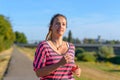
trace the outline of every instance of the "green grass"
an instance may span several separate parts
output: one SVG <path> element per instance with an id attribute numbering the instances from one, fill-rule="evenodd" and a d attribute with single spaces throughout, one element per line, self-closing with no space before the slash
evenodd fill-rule
<path id="1" fill-rule="evenodd" d="M 102 62 L 102 63 L 88 62 L 76 62 L 81 68 L 82 69 L 82 73 L 80 78 L 76 78 L 75 76 L 76 80 L 119 80 L 120 76 L 119 77 L 120 73 L 120 65 L 115 65 L 107 62 L 107 63 Z"/>
<path id="2" fill-rule="evenodd" d="M 83 65 L 88 67 L 91 68 L 98 69 L 106 72 L 110 72 L 116 74 L 116 75 L 120 75 L 120 65 L 116 65 L 109 62 L 95 63 L 94 61 L 93 63 L 89 62 L 76 62 L 80 65 Z"/>
<path id="3" fill-rule="evenodd" d="M 92 79 L 81 76 L 80 78 L 75 77 L 75 80 L 92 80 Z"/>

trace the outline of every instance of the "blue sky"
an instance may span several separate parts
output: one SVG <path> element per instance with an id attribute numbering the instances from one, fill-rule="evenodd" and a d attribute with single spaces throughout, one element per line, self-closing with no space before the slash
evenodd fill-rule
<path id="1" fill-rule="evenodd" d="M 68 26 L 65 36 L 67 36 L 69 30 L 71 30 L 74 38 L 78 38 L 81 40 L 83 40 L 85 38 L 97 38 L 99 34 L 100 35 L 102 39 L 113 40 L 120 40 L 120 0 L 0 0 L 0 14 L 5 15 L 3 16 L 9 17 L 14 31 L 17 31 L 25 33 L 26 36 L 29 41 L 42 40 L 44 40 L 48 31 L 48 28 L 49 22 L 51 18 L 54 14 L 59 13 L 63 14 L 67 17 L 68 21 Z"/>

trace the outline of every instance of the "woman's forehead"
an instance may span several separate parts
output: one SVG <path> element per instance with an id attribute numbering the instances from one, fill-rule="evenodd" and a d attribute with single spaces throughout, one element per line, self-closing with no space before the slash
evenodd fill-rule
<path id="1" fill-rule="evenodd" d="M 53 20 L 56 21 L 62 21 L 66 22 L 66 19 L 64 17 L 60 16 L 57 17 Z"/>

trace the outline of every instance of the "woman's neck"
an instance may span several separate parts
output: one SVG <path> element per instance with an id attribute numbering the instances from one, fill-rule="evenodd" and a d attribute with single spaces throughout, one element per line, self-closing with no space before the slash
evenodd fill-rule
<path id="1" fill-rule="evenodd" d="M 63 40 L 62 36 L 52 36 L 52 39 L 50 39 L 58 44 L 62 42 Z"/>
<path id="2" fill-rule="evenodd" d="M 63 38 L 55 38 L 55 37 L 50 40 L 54 42 L 57 44 L 61 44 L 63 40 L 61 39 Z"/>
<path id="3" fill-rule="evenodd" d="M 63 44 L 63 42 L 62 37 L 52 37 L 51 41 L 58 50 Z"/>

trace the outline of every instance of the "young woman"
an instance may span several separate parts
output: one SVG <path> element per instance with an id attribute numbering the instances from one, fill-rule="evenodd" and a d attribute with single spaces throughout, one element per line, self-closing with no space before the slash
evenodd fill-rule
<path id="1" fill-rule="evenodd" d="M 40 80 L 74 80 L 73 73 L 74 73 L 79 77 L 80 77 L 81 71 L 81 70 L 75 63 L 74 58 L 75 52 L 75 48 L 73 44 L 65 41 L 63 41 L 63 34 L 65 33 L 67 26 L 67 20 L 65 16 L 61 14 L 55 14 L 52 18 L 50 22 L 49 29 L 49 31 L 46 37 L 46 40 L 43 41 L 39 43 L 39 44 L 36 50 L 33 64 L 34 70 L 35 71 L 37 76 L 40 77 Z"/>

